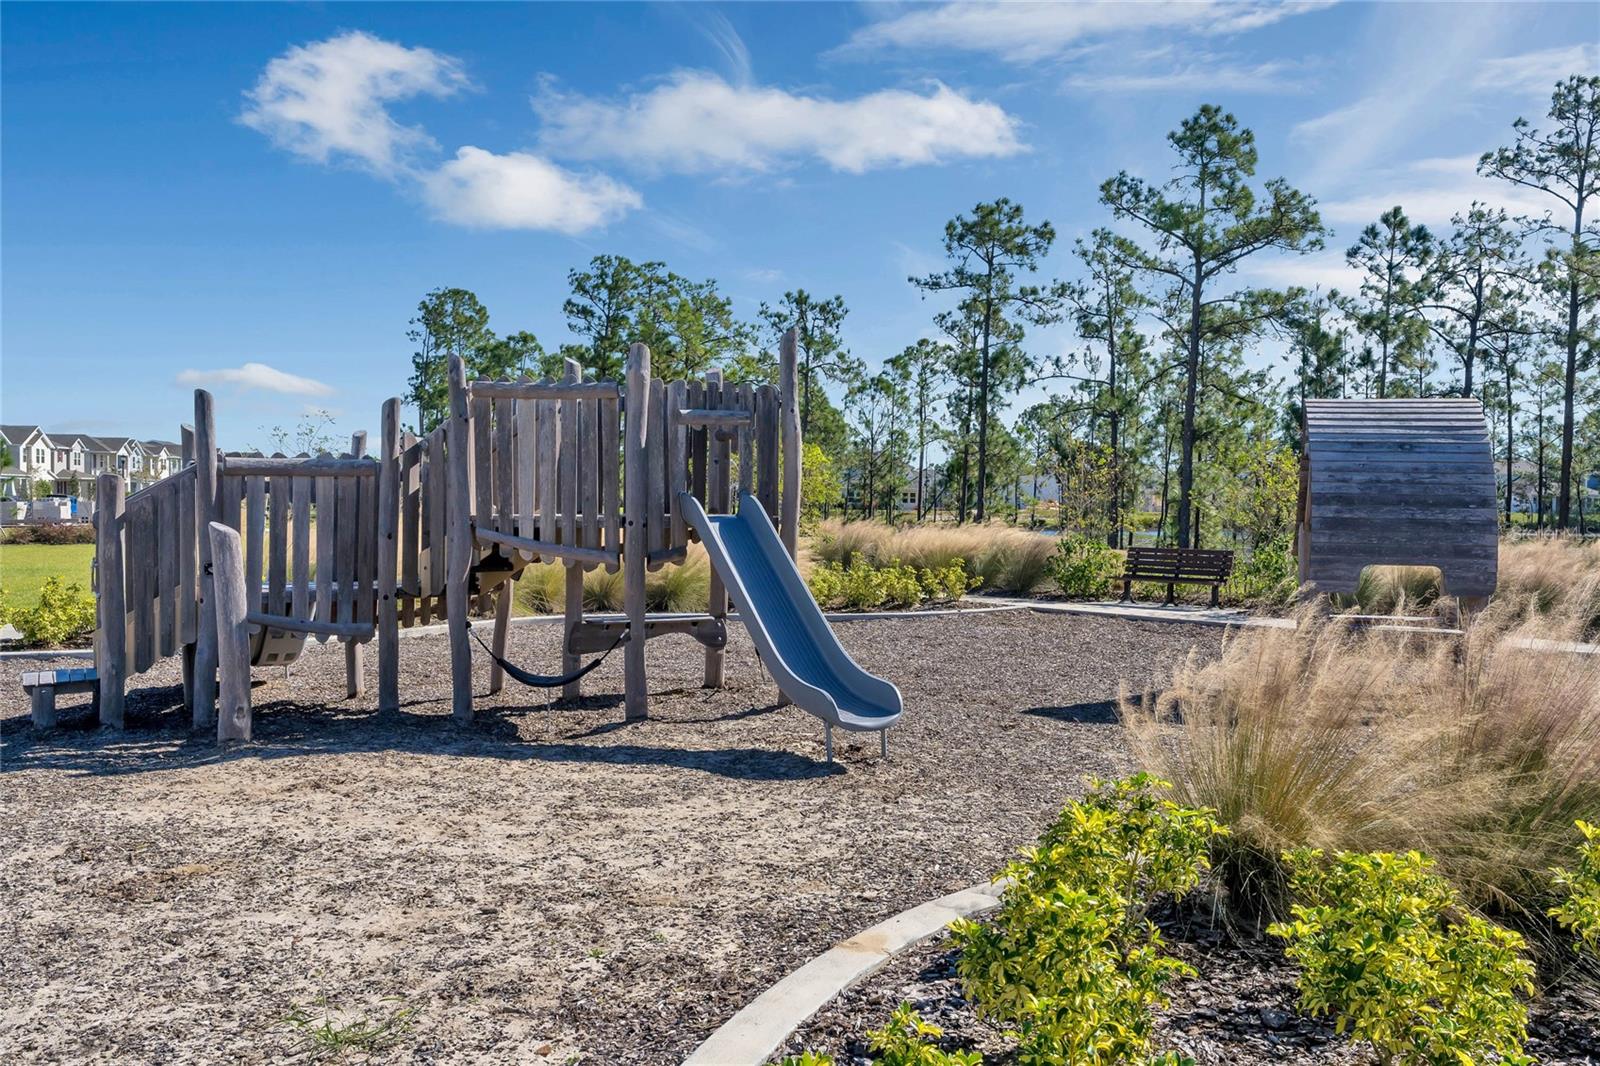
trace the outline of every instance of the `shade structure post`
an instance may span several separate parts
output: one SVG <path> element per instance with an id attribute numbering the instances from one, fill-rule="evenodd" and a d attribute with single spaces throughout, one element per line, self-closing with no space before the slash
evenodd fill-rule
<path id="1" fill-rule="evenodd" d="M 218 517 L 217 494 L 217 472 L 218 468 L 213 399 L 206 390 L 195 390 L 195 515 L 199 571 L 196 642 L 193 671 L 192 725 L 196 729 L 209 727 L 215 718 L 218 650 L 213 583 L 212 549 L 207 529 Z"/>
<path id="2" fill-rule="evenodd" d="M 126 655 L 126 613 L 122 527 L 124 508 L 124 486 L 120 476 L 113 473 L 101 473 L 96 480 L 97 509 L 95 514 L 97 591 L 96 604 L 96 666 L 100 689 L 99 718 L 102 725 L 120 728 L 124 725 L 124 700 L 127 668 Z"/>
<path id="3" fill-rule="evenodd" d="M 629 349 L 626 367 L 624 468 L 624 605 L 628 623 L 628 637 L 625 648 L 625 719 L 633 721 L 647 718 L 647 685 L 645 669 L 647 532 L 645 526 L 645 512 L 651 466 L 646 444 L 649 413 L 650 352 L 645 344 L 635 343 Z"/>
<path id="4" fill-rule="evenodd" d="M 468 605 L 470 571 L 474 552 L 471 529 L 471 433 L 465 363 L 458 355 L 451 359 L 449 374 L 449 397 L 447 485 L 447 555 L 446 600 L 452 671 L 452 713 L 457 722 L 470 722 L 473 716 L 472 697 L 472 657 L 469 635 Z"/>

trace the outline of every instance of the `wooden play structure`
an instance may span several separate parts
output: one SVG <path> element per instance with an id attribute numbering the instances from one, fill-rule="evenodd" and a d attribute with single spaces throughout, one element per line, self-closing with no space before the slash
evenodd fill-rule
<path id="1" fill-rule="evenodd" d="M 1463 601 L 1476 602 L 1492 594 L 1497 582 L 1498 536 L 1495 475 L 1488 426 L 1477 399 L 1317 400 L 1306 401 L 1295 543 L 1301 580 L 1323 593 L 1354 593 L 1364 567 L 1377 564 L 1434 566 L 1441 570 L 1443 590 Z"/>
<path id="2" fill-rule="evenodd" d="M 530 564 L 553 561 L 566 567 L 563 674 L 534 683 L 558 685 L 566 698 L 580 695 L 583 656 L 621 648 L 625 657 L 625 716 L 646 717 L 645 644 L 650 637 L 684 633 L 704 646 L 706 686 L 721 687 L 729 600 L 725 570 L 713 570 L 706 614 L 650 616 L 645 603 L 646 571 L 685 560 L 691 538 L 687 502 L 707 529 L 710 515 L 757 511 L 791 567 L 797 543 L 801 469 L 794 331 L 781 340 L 778 385 L 726 382 L 717 370 L 693 381 L 654 379 L 646 346 L 630 347 L 624 382 L 588 380 L 570 359 L 561 380 L 469 380 L 459 358 L 449 367 L 449 416 L 420 439 L 401 431 L 397 398 L 383 405 L 380 449 L 368 455 L 364 433 L 343 456 L 224 455 L 217 449 L 212 396 L 195 393 L 195 425 L 183 433 L 185 466 L 179 473 L 124 499 L 119 478 L 103 474 L 98 482 L 96 662 L 90 682 L 102 724 L 121 727 L 127 682 L 165 657 L 182 656 L 184 700 L 196 727 L 216 726 L 219 741 L 250 739 L 252 667 L 290 665 L 308 637 L 344 643 L 348 696 L 363 693 L 365 646 L 376 643 L 378 710 L 399 708 L 399 630 L 446 620 L 451 651 L 453 715 L 463 721 L 473 716 L 473 615 L 493 615 L 489 691 L 501 690 L 507 670 L 526 677 L 504 658 L 516 581 Z M 597 567 L 623 571 L 626 613 L 621 619 L 584 617 L 583 574 Z M 828 655 L 800 647 L 792 673 L 822 688 L 845 688 L 849 670 Z M 827 725 L 884 730 L 899 713 L 897 691 L 892 711 L 835 706 Z M 36 679 L 52 698 L 46 712 L 35 699 L 37 724 L 54 724 L 52 678 Z"/>

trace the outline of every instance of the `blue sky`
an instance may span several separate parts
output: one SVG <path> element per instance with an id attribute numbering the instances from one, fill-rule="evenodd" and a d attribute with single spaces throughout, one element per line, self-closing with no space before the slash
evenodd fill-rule
<path id="1" fill-rule="evenodd" d="M 883 4 L 443 5 L 11 5 L 4 7 L 0 150 L 0 415 L 6 423 L 168 437 L 190 416 L 194 382 L 213 388 L 224 446 L 255 445 L 310 406 L 333 410 L 341 429 L 375 428 L 381 400 L 402 391 L 408 365 L 407 322 L 424 291 L 447 284 L 477 291 L 500 333 L 531 328 L 550 349 L 568 338 L 560 312 L 567 270 L 601 251 L 661 260 L 688 277 L 716 277 L 744 317 L 794 286 L 846 297 L 848 347 L 873 364 L 928 332 L 933 310 L 904 279 L 938 266 L 943 222 L 981 200 L 1009 195 L 1062 234 L 1048 272 L 1071 276 L 1070 239 L 1108 221 L 1096 188 L 1119 168 L 1158 178 L 1167 164 L 1164 135 L 1201 102 L 1222 103 L 1257 132 L 1262 176 L 1282 175 L 1317 198 L 1335 234 L 1325 255 L 1253 265 L 1249 282 L 1339 284 L 1342 250 L 1360 226 L 1395 201 L 1436 228 L 1475 197 L 1521 209 L 1541 205 L 1471 173 L 1477 154 L 1502 142 L 1517 114 L 1540 118 L 1557 77 L 1599 69 L 1600 15 L 1593 4 L 1177 4 L 948 6 Z M 1035 338 L 1041 352 L 1073 346 L 1064 327 Z"/>

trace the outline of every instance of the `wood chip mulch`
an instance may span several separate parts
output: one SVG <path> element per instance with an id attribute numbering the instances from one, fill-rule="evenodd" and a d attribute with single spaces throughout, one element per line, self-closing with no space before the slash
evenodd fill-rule
<path id="1" fill-rule="evenodd" d="M 676 635 L 650 642 L 651 721 L 622 725 L 620 655 L 584 680 L 592 697 L 572 706 L 514 684 L 488 698 L 486 659 L 477 655 L 478 722 L 464 729 L 450 722 L 447 642 L 436 636 L 402 642 L 402 710 L 390 719 L 375 714 L 375 655 L 367 654 L 367 697 L 344 700 L 342 649 L 314 645 L 291 673 L 257 671 L 255 741 L 225 753 L 187 728 L 174 658 L 133 680 L 125 732 L 101 732 L 64 696 L 61 730 L 35 736 L 17 678 L 39 660 L 0 663 L 0 1060 L 8 1062 L 311 1062 L 319 1050 L 290 1014 L 386 1029 L 363 1046 L 373 1061 L 673 1063 L 769 984 L 837 941 L 906 908 L 986 878 L 1035 835 L 1088 776 L 1128 769 L 1113 706 L 1120 678 L 1136 689 L 1158 682 L 1180 656 L 1215 652 L 1219 630 L 1179 624 L 1019 613 L 840 623 L 838 633 L 862 664 L 900 684 L 909 709 L 882 763 L 875 735 L 836 734 L 837 764 L 824 764 L 820 722 L 792 708 L 780 708 L 742 629 L 732 627 L 725 690 L 700 689 L 701 648 Z M 559 669 L 557 626 L 514 627 L 509 657 L 540 673 Z"/>

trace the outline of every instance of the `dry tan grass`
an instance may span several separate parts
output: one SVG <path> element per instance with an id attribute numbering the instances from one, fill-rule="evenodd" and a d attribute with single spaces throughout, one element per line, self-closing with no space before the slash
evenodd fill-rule
<path id="1" fill-rule="evenodd" d="M 875 521 L 822 521 L 812 541 L 811 552 L 817 560 L 847 566 L 858 557 L 875 566 L 897 562 L 920 568 L 941 569 L 960 558 L 969 572 L 981 580 L 983 588 L 1022 594 L 1035 591 L 1049 580 L 1049 564 L 1057 549 L 1057 538 L 995 523 L 980 525 L 931 525 L 892 527 Z"/>
<path id="2" fill-rule="evenodd" d="M 646 590 L 647 609 L 652 612 L 704 611 L 707 607 L 710 567 L 704 548 L 697 543 L 691 544 L 685 563 L 665 566 L 647 575 Z M 557 563 L 537 563 L 526 567 L 517 583 L 516 602 L 521 611 L 538 614 L 562 612 L 565 600 L 565 567 Z M 591 612 L 616 612 L 624 609 L 624 588 L 621 570 L 613 573 L 597 567 L 584 575 L 584 609 Z"/>
<path id="3" fill-rule="evenodd" d="M 1586 627 L 1591 633 L 1600 628 L 1600 541 L 1585 542 L 1568 537 L 1504 538 L 1500 544 L 1497 595 L 1531 599 L 1542 613 L 1554 610 L 1587 617 Z M 1337 597 L 1343 606 L 1357 606 L 1368 614 L 1416 614 L 1453 609 L 1453 601 L 1439 599 L 1439 572 L 1432 567 L 1377 566 L 1366 569 L 1354 597 Z"/>
<path id="4" fill-rule="evenodd" d="M 1302 611 L 1296 629 L 1248 629 L 1230 639 L 1218 660 L 1185 664 L 1162 695 L 1122 700 L 1123 722 L 1137 757 L 1146 768 L 1172 781 L 1185 801 L 1215 807 L 1233 832 L 1219 855 L 1219 869 L 1242 912 L 1276 914 L 1283 898 L 1277 858 L 1284 849 L 1303 844 L 1331 849 L 1424 851 L 1434 857 L 1472 904 L 1531 920 L 1541 909 L 1550 865 L 1571 858 L 1574 818 L 1600 815 L 1600 656 L 1575 654 L 1538 642 L 1572 640 L 1585 622 L 1571 612 L 1536 612 L 1528 597 L 1501 596 L 1460 639 L 1354 629 L 1339 621 Z"/>

